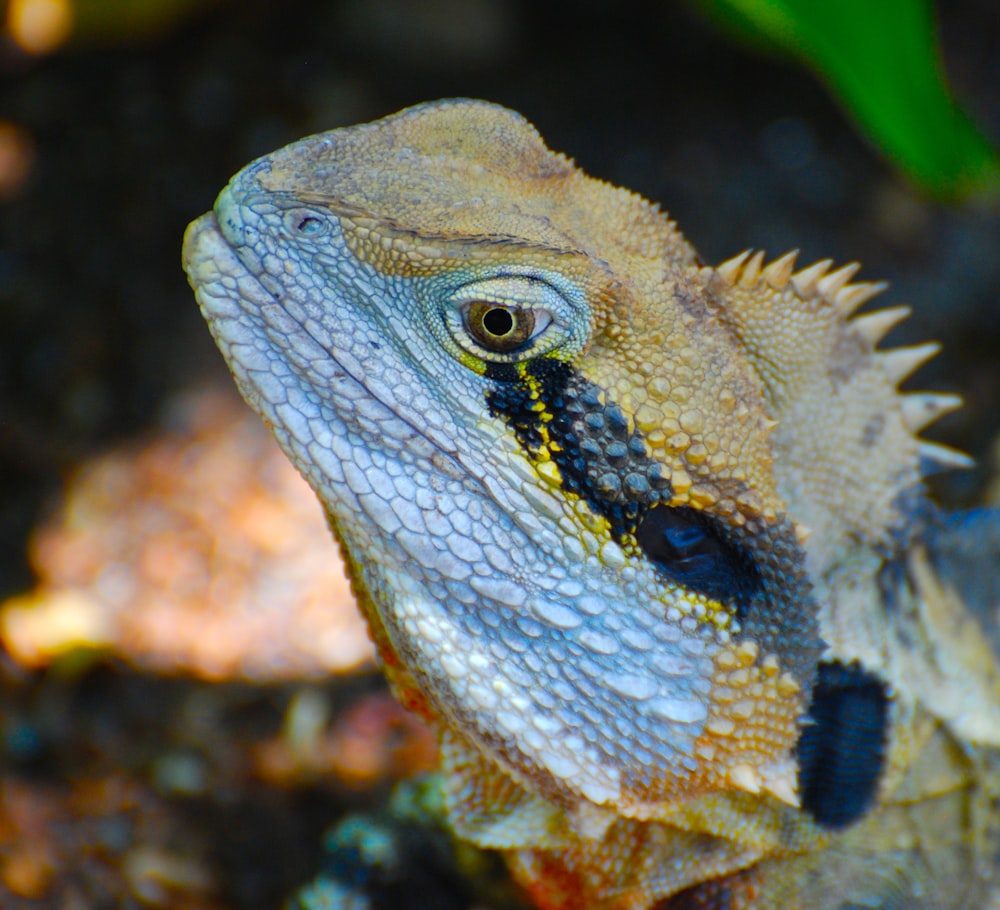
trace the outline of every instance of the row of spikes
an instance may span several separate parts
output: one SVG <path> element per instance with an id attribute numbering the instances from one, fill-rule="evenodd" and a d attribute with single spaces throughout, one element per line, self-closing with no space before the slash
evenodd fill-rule
<path id="1" fill-rule="evenodd" d="M 747 250 L 717 266 L 716 271 L 730 286 L 750 289 L 762 281 L 777 292 L 790 287 L 801 300 L 821 298 L 834 307 L 844 321 L 866 340 L 874 350 L 878 343 L 911 312 L 909 306 L 896 306 L 857 316 L 853 315 L 863 304 L 887 288 L 887 282 L 850 282 L 861 266 L 855 261 L 831 272 L 832 260 L 824 259 L 798 271 L 794 271 L 798 250 L 792 251 L 765 266 L 763 251 Z M 907 427 L 914 436 L 929 425 L 962 405 L 961 396 L 945 393 L 918 392 L 900 394 L 902 417 Z M 897 386 L 941 350 L 937 341 L 876 352 L 881 366 L 891 382 Z M 921 473 L 926 476 L 945 470 L 972 467 L 974 463 L 966 454 L 942 444 L 918 439 L 918 451 Z"/>

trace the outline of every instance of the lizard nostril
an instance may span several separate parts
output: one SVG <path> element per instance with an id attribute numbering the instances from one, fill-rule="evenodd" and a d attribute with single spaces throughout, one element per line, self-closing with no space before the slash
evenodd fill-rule
<path id="1" fill-rule="evenodd" d="M 328 228 L 323 218 L 307 209 L 295 209 L 287 212 L 284 216 L 285 229 L 291 234 L 303 237 L 314 238 L 323 234 Z"/>

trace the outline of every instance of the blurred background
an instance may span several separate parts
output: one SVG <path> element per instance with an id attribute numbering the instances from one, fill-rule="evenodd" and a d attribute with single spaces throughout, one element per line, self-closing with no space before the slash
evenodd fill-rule
<path id="1" fill-rule="evenodd" d="M 184 225 L 209 207 L 229 176 L 251 159 L 311 132 L 372 119 L 420 101 L 450 96 L 484 97 L 517 109 L 588 172 L 661 202 L 709 263 L 751 247 L 863 263 L 862 279 L 891 281 L 881 304 L 909 303 L 915 311 L 889 343 L 944 342 L 944 353 L 920 373 L 916 386 L 963 393 L 968 404 L 928 434 L 974 454 L 980 467 L 936 481 L 939 498 L 955 507 L 996 499 L 994 443 L 1000 428 L 1000 205 L 994 147 L 1000 136 L 1000 23 L 994 0 L 952 0 L 936 9 L 918 0 L 891 0 L 876 21 L 864 4 L 750 0 L 550 0 L 7 0 L 0 37 L 0 713 L 0 906 L 91 908 L 109 905 L 269 908 L 316 872 L 324 827 L 345 811 L 378 803 L 395 778 L 432 763 L 432 742 L 385 696 L 317 506 L 236 399 L 179 267 Z"/>

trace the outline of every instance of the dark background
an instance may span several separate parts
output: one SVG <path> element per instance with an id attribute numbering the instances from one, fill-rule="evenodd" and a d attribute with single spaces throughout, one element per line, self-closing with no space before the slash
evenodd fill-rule
<path id="1" fill-rule="evenodd" d="M 947 209 L 928 202 L 907 187 L 868 146 L 813 77 L 789 63 L 753 55 L 714 30 L 677 0 L 547 2 L 488 0 L 354 0 L 277 3 L 212 3 L 163 35 L 67 48 L 48 58 L 30 59 L 9 47 L 1 58 L 0 117 L 25 129 L 35 147 L 28 178 L 0 207 L 0 591 L 27 584 L 20 541 L 61 476 L 86 454 L 153 421 L 171 392 L 221 368 L 178 267 L 180 237 L 187 222 L 209 207 L 228 176 L 250 159 L 307 133 L 373 118 L 423 100 L 460 95 L 497 100 L 526 114 L 552 147 L 572 155 L 587 171 L 661 202 L 708 261 L 720 261 L 751 245 L 775 255 L 799 247 L 804 262 L 826 257 L 863 261 L 862 277 L 892 281 L 886 302 L 909 302 L 916 314 L 892 341 L 940 339 L 946 353 L 920 376 L 925 385 L 963 391 L 971 408 L 942 425 L 941 434 L 982 456 L 994 435 L 1000 322 L 1000 220 L 996 205 Z M 947 68 L 957 92 L 989 136 L 1000 137 L 1000 22 L 993 0 L 960 0 L 941 5 L 941 29 Z M 956 497 L 970 499 L 982 476 L 953 482 Z"/>
<path id="2" fill-rule="evenodd" d="M 984 467 L 944 480 L 940 493 L 952 505 L 977 502 L 990 479 L 990 448 L 1000 426 L 1000 212 L 983 202 L 948 209 L 920 197 L 877 156 L 813 77 L 790 63 L 757 55 L 733 43 L 676 0 L 510 0 L 304 0 L 282 3 L 237 0 L 206 4 L 170 28 L 139 39 L 122 29 L 113 40 L 73 44 L 48 57 L 30 58 L 9 43 L 0 50 L 0 119 L 19 128 L 26 145 L 27 176 L 7 187 L 0 205 L 0 599 L 31 586 L 24 542 L 76 465 L 100 450 L 151 428 L 177 391 L 225 374 L 178 264 L 184 225 L 208 207 L 229 176 L 250 159 L 310 132 L 371 119 L 420 101 L 458 95 L 497 100 L 526 114 L 553 148 L 571 154 L 587 171 L 661 202 L 708 261 L 717 262 L 751 246 L 777 254 L 799 247 L 804 264 L 823 257 L 864 262 L 861 278 L 891 280 L 884 303 L 910 303 L 916 315 L 891 338 L 896 344 L 941 339 L 946 351 L 920 374 L 918 385 L 963 393 L 969 405 L 930 433 L 975 454 Z M 1000 22 L 994 0 L 956 0 L 939 5 L 946 68 L 958 95 L 989 137 L 1000 140 Z M 222 885 L 224 904 L 265 907 L 308 870 L 322 813 L 286 849 L 298 859 L 267 872 L 269 849 L 258 845 L 261 861 L 227 868 L 255 869 L 260 886 Z M 155 682 L 102 669 L 90 716 L 117 709 L 123 690 L 146 692 Z M 62 765 L 39 764 L 33 751 L 16 766 L 26 773 L 63 775 Z M 252 816 L 266 829 L 289 808 Z M 38 678 L 29 674 L 16 684 L 37 693 Z M 228 828 L 217 820 L 210 837 L 225 841 Z"/>

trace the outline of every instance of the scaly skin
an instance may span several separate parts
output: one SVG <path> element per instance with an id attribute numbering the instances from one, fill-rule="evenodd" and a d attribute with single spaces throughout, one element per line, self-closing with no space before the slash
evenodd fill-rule
<path id="1" fill-rule="evenodd" d="M 512 111 L 475 101 L 422 105 L 381 121 L 310 137 L 241 170 L 185 238 L 185 265 L 207 321 L 245 397 L 316 491 L 346 554 L 356 592 L 394 691 L 440 730 L 448 817 L 461 838 L 506 852 L 510 867 L 541 908 L 979 908 L 992 899 L 1000 830 L 996 801 L 1000 712 L 993 587 L 953 579 L 996 572 L 1000 519 L 986 512 L 961 533 L 926 500 L 922 474 L 966 460 L 914 434 L 960 402 L 952 396 L 899 393 L 895 386 L 937 348 L 875 350 L 905 308 L 853 315 L 882 286 L 850 283 L 857 266 L 831 271 L 829 261 L 793 273 L 793 255 L 764 266 L 760 253 L 707 268 L 666 217 L 642 198 L 587 177 Z"/>

